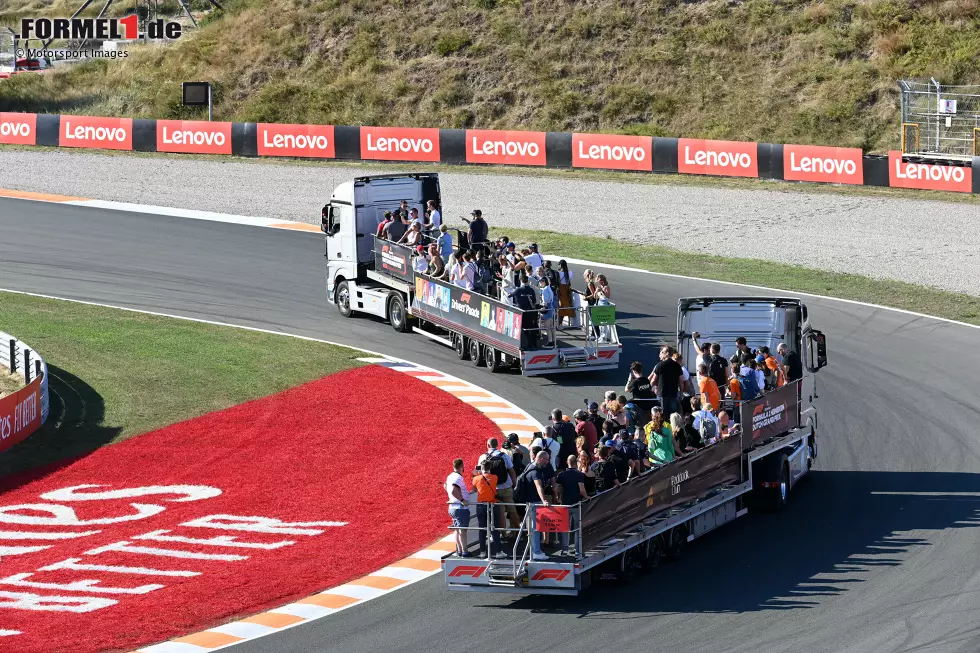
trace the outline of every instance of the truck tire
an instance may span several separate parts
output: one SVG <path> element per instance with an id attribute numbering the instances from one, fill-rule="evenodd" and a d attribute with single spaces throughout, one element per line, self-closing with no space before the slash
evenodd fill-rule
<path id="1" fill-rule="evenodd" d="M 754 512 L 777 512 L 787 504 L 790 489 L 788 468 L 789 464 L 788 457 L 785 453 L 774 453 L 769 457 L 756 462 L 753 471 L 754 482 L 761 483 L 774 484 L 774 487 L 757 487 L 752 490 L 749 497 L 750 510 Z"/>
<path id="2" fill-rule="evenodd" d="M 615 560 L 616 568 L 615 574 L 617 583 L 626 583 L 633 579 L 641 571 L 641 560 L 637 546 L 619 555 Z"/>
<path id="3" fill-rule="evenodd" d="M 483 364 L 483 348 L 477 340 L 470 339 L 469 344 L 469 350 L 470 360 L 473 365 L 478 367 Z"/>
<path id="4" fill-rule="evenodd" d="M 485 347 L 485 361 L 487 369 L 492 373 L 498 373 L 504 368 L 501 358 L 501 354 L 491 347 Z"/>
<path id="5" fill-rule="evenodd" d="M 400 293 L 392 293 L 388 302 L 388 317 L 392 327 L 397 332 L 403 333 L 409 330 L 409 321 L 404 298 Z"/>
<path id="6" fill-rule="evenodd" d="M 663 557 L 663 549 L 662 542 L 660 537 L 654 537 L 644 542 L 640 547 L 642 567 L 642 571 L 649 572 L 659 567 Z"/>
<path id="7" fill-rule="evenodd" d="M 453 342 L 454 350 L 459 360 L 465 360 L 469 358 L 468 341 L 462 334 L 454 333 L 453 336 Z"/>
<path id="8" fill-rule="evenodd" d="M 687 529 L 683 526 L 677 526 L 664 535 L 664 557 L 669 560 L 676 560 L 681 556 L 687 543 Z"/>
<path id="9" fill-rule="evenodd" d="M 340 313 L 343 317 L 350 317 L 353 313 L 351 306 L 350 290 L 348 282 L 344 280 L 337 285 L 335 298 L 338 309 Z"/>

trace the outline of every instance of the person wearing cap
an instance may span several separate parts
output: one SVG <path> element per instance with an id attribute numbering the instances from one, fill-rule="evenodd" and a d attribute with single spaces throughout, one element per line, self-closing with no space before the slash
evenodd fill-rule
<path id="1" fill-rule="evenodd" d="M 525 261 L 530 269 L 537 271 L 538 268 L 544 266 L 544 260 L 538 251 L 538 245 L 535 243 L 531 243 L 527 249 L 528 253 L 524 255 Z"/>
<path id="2" fill-rule="evenodd" d="M 525 465 L 530 464 L 531 458 L 530 450 L 520 442 L 520 439 L 517 433 L 509 433 L 503 447 L 508 450 L 513 459 L 518 451 L 521 455 L 521 462 Z"/>
<path id="3" fill-rule="evenodd" d="M 600 405 L 594 401 L 588 402 L 588 411 L 589 411 L 587 419 L 595 427 L 597 436 L 602 430 L 605 419 L 600 413 Z"/>
<path id="4" fill-rule="evenodd" d="M 408 230 L 398 242 L 414 249 L 416 247 L 422 244 L 422 240 L 421 223 L 417 220 L 410 223 Z"/>
<path id="5" fill-rule="evenodd" d="M 482 210 L 476 209 L 470 213 L 472 219 L 462 218 L 469 226 L 467 234 L 469 244 L 472 250 L 482 247 L 487 244 L 488 232 L 488 225 L 482 216 Z"/>
<path id="6" fill-rule="evenodd" d="M 413 267 L 414 271 L 418 273 L 428 273 L 429 263 L 425 254 L 425 249 L 423 245 L 420 244 L 415 247 L 416 253 L 414 258 Z"/>

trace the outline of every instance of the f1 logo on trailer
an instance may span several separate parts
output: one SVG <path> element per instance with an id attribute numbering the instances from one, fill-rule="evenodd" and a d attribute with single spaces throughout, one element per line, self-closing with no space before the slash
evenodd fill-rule
<path id="1" fill-rule="evenodd" d="M 134 14 L 122 19 L 112 18 L 25 18 L 21 20 L 20 39 L 38 39 L 44 41 L 52 39 L 63 40 L 133 40 L 143 37 L 154 40 L 175 39 L 181 37 L 182 27 L 180 23 L 156 19 L 147 23 L 145 34 L 140 34 L 138 30 L 138 17 Z"/>
<path id="2" fill-rule="evenodd" d="M 570 572 L 568 570 L 558 569 L 540 569 L 531 579 L 532 581 L 553 580 L 557 582 L 561 582 L 567 577 Z"/>
<path id="3" fill-rule="evenodd" d="M 454 568 L 448 575 L 450 577 L 464 577 L 464 576 L 476 578 L 482 575 L 486 570 L 488 566 L 474 566 L 462 565 Z"/>

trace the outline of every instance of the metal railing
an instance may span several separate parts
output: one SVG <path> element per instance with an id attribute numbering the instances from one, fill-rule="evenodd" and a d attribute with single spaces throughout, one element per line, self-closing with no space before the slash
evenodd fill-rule
<path id="1" fill-rule="evenodd" d="M 450 531 L 460 531 L 464 533 L 464 544 L 468 552 L 483 540 L 486 544 L 487 560 L 493 559 L 492 544 L 494 532 L 499 536 L 508 533 L 516 533 L 513 548 L 509 556 L 512 561 L 514 574 L 518 574 L 531 557 L 533 531 L 536 527 L 536 509 L 544 506 L 540 503 L 468 502 L 465 507 L 487 506 L 487 523 L 485 527 L 472 525 L 477 521 L 475 508 L 472 512 L 469 527 L 449 526 Z M 562 505 L 550 503 L 548 507 L 569 510 L 569 518 L 572 525 L 568 533 L 571 550 L 577 559 L 582 556 L 582 525 L 581 502 L 571 505 Z M 503 512 L 503 522 L 507 522 L 506 506 L 518 508 L 523 514 L 520 526 L 516 528 L 508 526 L 497 526 L 498 512 Z M 486 539 L 477 538 L 474 542 L 469 542 L 465 535 L 470 532 L 476 532 Z M 526 538 L 526 542 L 521 546 L 522 538 Z"/>
<path id="2" fill-rule="evenodd" d="M 18 374 L 24 378 L 25 385 L 29 385 L 33 381 L 40 376 L 41 380 L 40 396 L 41 402 L 41 424 L 46 423 L 50 409 L 49 402 L 48 371 L 46 363 L 43 358 L 33 349 L 12 335 L 4 332 L 0 331 L 0 366 L 7 368 L 12 374 Z"/>
<path id="3" fill-rule="evenodd" d="M 954 159 L 969 159 L 980 154 L 980 86 L 959 86 L 943 85 L 933 78 L 928 81 L 900 80 L 901 98 L 902 147 L 903 153 Z"/>

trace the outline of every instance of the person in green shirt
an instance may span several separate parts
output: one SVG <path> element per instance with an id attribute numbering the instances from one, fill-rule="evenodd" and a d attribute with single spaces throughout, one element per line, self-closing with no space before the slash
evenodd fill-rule
<path id="1" fill-rule="evenodd" d="M 651 421 L 645 426 L 645 430 L 650 459 L 655 464 L 660 465 L 669 463 L 682 453 L 677 448 L 670 425 L 665 422 L 661 407 L 653 407 L 651 411 Z"/>

